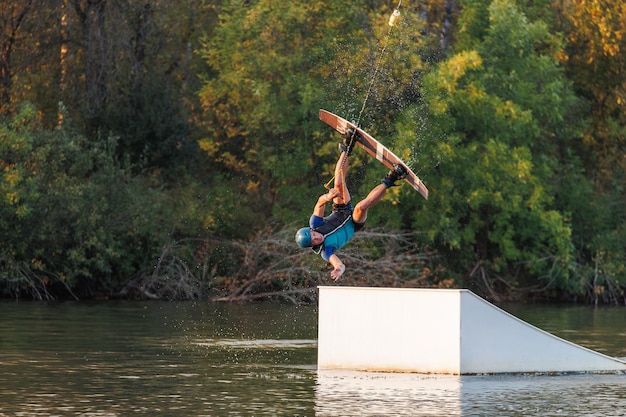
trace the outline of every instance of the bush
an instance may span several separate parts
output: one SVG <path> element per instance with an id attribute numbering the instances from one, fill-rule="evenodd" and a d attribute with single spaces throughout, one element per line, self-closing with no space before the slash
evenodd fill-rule
<path id="1" fill-rule="evenodd" d="M 115 158 L 116 139 L 109 136 L 93 143 L 67 130 L 44 131 L 38 122 L 36 111 L 30 105 L 25 105 L 13 117 L 0 125 L 0 135 L 2 139 L 2 175 L 0 179 L 0 232 L 4 237 L 0 249 L 0 290 L 3 294 L 17 297 L 28 294 L 38 299 L 73 296 L 111 295 L 121 285 L 122 281 L 142 269 L 149 267 L 166 238 L 164 196 L 146 185 L 146 180 L 132 177 L 129 168 Z"/>

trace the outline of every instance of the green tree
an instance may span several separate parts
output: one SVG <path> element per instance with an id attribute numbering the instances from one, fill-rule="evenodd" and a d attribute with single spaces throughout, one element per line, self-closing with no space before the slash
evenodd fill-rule
<path id="1" fill-rule="evenodd" d="M 529 22 L 519 7 L 509 0 L 467 2 L 468 8 L 462 8 L 463 33 L 458 52 L 444 62 L 425 79 L 425 92 L 429 121 L 421 134 L 430 140 L 429 152 L 422 157 L 425 163 L 436 163 L 437 176 L 431 176 L 432 197 L 422 213 L 417 216 L 414 226 L 427 230 L 429 238 L 446 253 L 452 271 L 462 271 L 467 282 L 507 291 L 511 288 L 531 287 L 536 289 L 544 286 L 569 290 L 577 290 L 570 282 L 570 264 L 572 260 L 571 229 L 566 217 L 555 208 L 552 179 L 557 173 L 559 149 L 567 139 L 567 116 L 575 100 L 557 59 L 560 48 L 559 39 L 549 33 L 547 25 L 542 21 Z"/>
<path id="2" fill-rule="evenodd" d="M 41 125 L 39 116 L 32 106 L 24 105 L 14 116 L 0 125 L 0 167 L 0 234 L 3 238 L 0 244 L 0 291 L 5 295 L 17 296 L 29 294 L 36 298 L 49 298 L 98 294 L 111 295 L 117 292 L 129 278 L 141 271 L 149 270 L 167 238 L 170 214 L 164 202 L 164 196 L 148 187 L 143 180 L 133 177 L 130 170 L 115 159 L 115 141 L 112 137 L 94 145 L 81 136 L 65 130 L 46 131 Z"/>
<path id="3" fill-rule="evenodd" d="M 626 152 L 626 116 L 623 110 L 626 99 L 626 60 L 623 53 L 626 49 L 626 7 L 623 2 L 608 0 L 592 0 L 588 1 L 569 1 L 560 4 L 558 20 L 555 25 L 565 36 L 566 44 L 561 59 L 576 92 L 583 102 L 576 116 L 586 122 L 584 134 L 571 148 L 576 157 L 571 164 L 563 167 L 570 174 L 561 178 L 563 190 L 560 200 L 563 209 L 573 214 L 573 235 L 577 250 L 578 276 L 590 299 L 619 302 L 623 299 L 626 276 L 623 266 L 626 254 L 622 243 L 626 237 L 626 213 L 624 209 L 624 192 L 626 184 L 626 166 L 624 156 Z"/>
<path id="4" fill-rule="evenodd" d="M 14 1 L 5 3 L 0 11 L 0 49 L 0 113 L 6 113 L 10 102 L 14 71 L 13 66 L 13 55 L 15 51 L 16 45 L 21 36 L 20 29 L 25 18 L 32 7 L 32 0 L 25 2 L 18 2 Z"/>
<path id="5" fill-rule="evenodd" d="M 332 84 L 332 52 L 320 40 L 336 37 L 347 44 L 344 33 L 354 24 L 347 19 L 338 3 L 282 2 L 259 1 L 244 6 L 237 2 L 225 2 L 219 11 L 220 25 L 201 51 L 211 70 L 200 92 L 208 135 L 199 142 L 211 158 L 236 179 L 230 184 L 245 194 L 260 212 L 271 210 L 280 190 L 295 177 L 305 177 L 313 164 L 319 168 L 319 163 L 313 150 L 319 142 L 316 110 L 321 104 L 325 89 Z M 324 82 L 324 76 L 328 77 L 330 82 Z M 288 198 L 289 192 L 282 196 Z M 303 185 L 310 186 L 308 181 Z"/>
<path id="6" fill-rule="evenodd" d="M 197 105 L 195 94 L 198 87 L 197 66 L 203 63 L 192 53 L 200 38 L 212 28 L 215 16 L 210 2 L 199 0 L 174 1 L 170 0 L 128 1 L 34 0 L 29 2 L 9 1 L 0 12 L 0 26 L 3 52 L 0 58 L 2 104 L 8 113 L 14 104 L 29 101 L 41 111 L 45 129 L 64 123 L 60 115 L 69 115 L 74 125 L 88 140 L 98 140 L 110 131 L 119 138 L 118 152 L 131 158 L 136 166 L 165 170 L 177 168 L 197 147 L 190 138 L 192 109 Z"/>
<path id="7" fill-rule="evenodd" d="M 358 121 L 374 134 L 388 137 L 393 133 L 392 116 L 417 97 L 420 74 L 426 66 L 419 57 L 429 39 L 421 36 L 418 30 L 423 26 L 416 9 L 405 9 L 401 23 L 391 35 L 387 22 L 392 9 L 384 2 L 370 2 L 365 6 L 336 1 L 309 2 L 297 1 L 280 3 L 261 1 L 244 4 L 227 1 L 219 8 L 220 24 L 201 50 L 210 68 L 200 94 L 208 135 L 200 141 L 201 146 L 214 161 L 234 179 L 228 184 L 235 187 L 253 203 L 254 211 L 278 216 L 289 220 L 313 187 L 322 185 L 330 178 L 331 166 L 336 156 L 336 136 L 318 122 L 318 108 L 326 108 Z"/>
<path id="8" fill-rule="evenodd" d="M 626 102 L 626 59 L 623 54 L 626 49 L 626 6 L 623 2 L 608 0 L 597 0 L 564 2 L 560 29 L 566 33 L 567 45 L 563 57 L 564 64 L 578 94 L 586 100 L 587 107 L 583 111 L 589 122 L 582 142 L 579 146 L 586 166 L 603 191 L 613 189 L 617 179 L 623 189 L 625 180 L 623 155 L 626 149 L 626 116 L 623 110 Z"/>

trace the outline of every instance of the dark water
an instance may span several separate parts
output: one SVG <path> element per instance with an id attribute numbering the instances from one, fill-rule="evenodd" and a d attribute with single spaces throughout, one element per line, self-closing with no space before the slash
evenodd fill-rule
<path id="1" fill-rule="evenodd" d="M 626 375 L 499 376 L 467 377 L 347 372 L 317 372 L 316 367 L 316 306 L 300 307 L 267 303 L 240 305 L 148 302 L 57 303 L 1 302 L 0 310 L 0 416 L 304 416 L 397 415 L 422 416 L 626 416 Z M 506 310 L 557 335 L 612 356 L 626 357 L 626 308 L 558 307 L 505 305 Z"/>

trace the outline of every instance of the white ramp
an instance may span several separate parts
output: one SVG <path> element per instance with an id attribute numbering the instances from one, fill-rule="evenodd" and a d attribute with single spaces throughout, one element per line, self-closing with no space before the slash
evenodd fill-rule
<path id="1" fill-rule="evenodd" d="M 319 287 L 318 369 L 332 369 L 449 374 L 537 373 L 588 372 L 626 372 L 626 362 L 599 353 L 559 338 L 522 321 L 466 290 L 408 289 L 345 287 Z"/>

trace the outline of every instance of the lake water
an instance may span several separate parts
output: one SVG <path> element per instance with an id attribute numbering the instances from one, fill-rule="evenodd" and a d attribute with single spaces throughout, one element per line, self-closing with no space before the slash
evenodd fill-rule
<path id="1" fill-rule="evenodd" d="M 626 416 L 626 375 L 494 376 L 446 376 L 316 371 L 316 307 L 267 303 L 251 304 L 218 304 L 191 302 L 77 302 L 45 303 L 0 301 L 0 416 L 394 416 Z M 552 333 L 611 356 L 626 357 L 626 307 L 534 306 L 512 304 L 503 306 L 508 311 Z"/>

